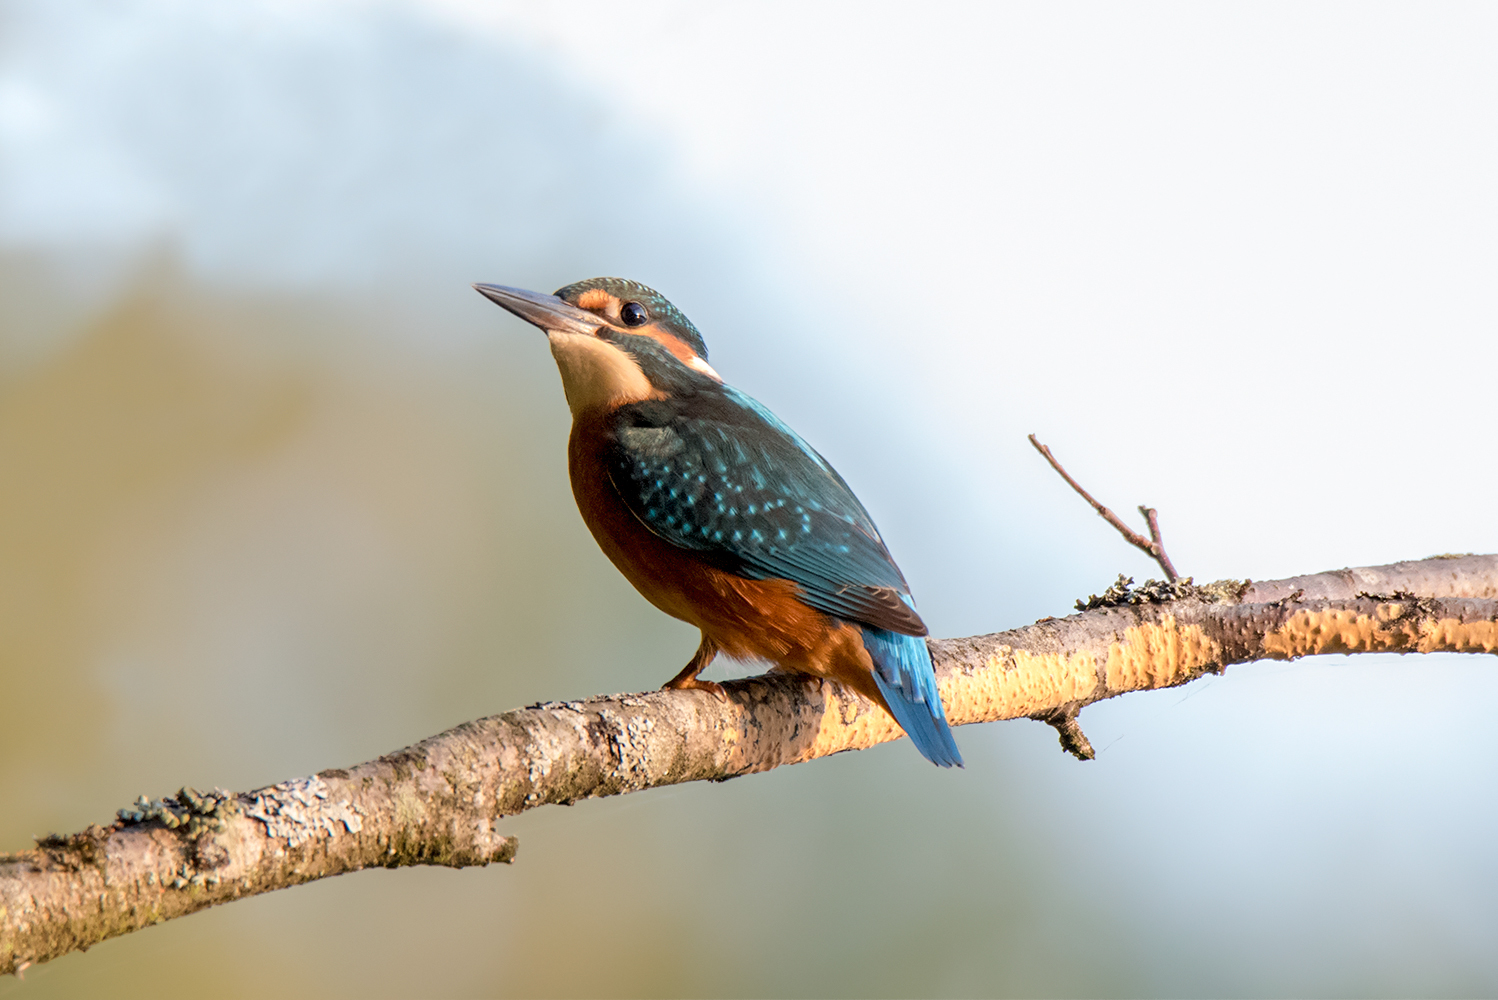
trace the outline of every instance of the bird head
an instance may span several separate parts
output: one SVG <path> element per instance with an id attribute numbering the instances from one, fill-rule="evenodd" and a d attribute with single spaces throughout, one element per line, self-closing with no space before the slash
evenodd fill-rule
<path id="1" fill-rule="evenodd" d="M 545 331 L 561 374 L 568 403 L 574 415 L 649 398 L 665 398 L 723 381 L 706 361 L 707 347 L 695 326 L 659 292 L 634 281 L 604 277 L 575 282 L 549 295 L 494 284 L 475 284 L 475 289 L 508 311 Z"/>

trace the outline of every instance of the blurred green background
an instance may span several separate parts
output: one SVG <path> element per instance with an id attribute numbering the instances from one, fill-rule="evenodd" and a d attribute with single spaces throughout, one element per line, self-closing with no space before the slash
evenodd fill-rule
<path id="1" fill-rule="evenodd" d="M 0 0 L 0 850 L 106 819 L 135 797 L 189 785 L 245 789 L 367 759 L 466 720 L 531 702 L 658 686 L 691 654 L 694 634 L 645 605 L 597 552 L 574 509 L 565 477 L 566 408 L 543 339 L 468 290 L 476 279 L 548 290 L 584 276 L 618 273 L 662 288 L 705 332 L 716 368 L 792 422 L 836 464 L 880 521 L 937 635 L 973 634 L 1060 613 L 1119 573 L 1151 574 L 1027 449 L 1031 430 L 1117 510 L 1153 503 L 1183 573 L 1261 578 L 1459 550 L 1498 551 L 1492 433 L 1498 152 L 1498 21 L 1491 6 L 688 6 Z M 0 997 L 353 996 L 1485 995 L 1498 991 L 1494 667 L 1488 659 L 1364 657 L 1238 668 L 1225 677 L 1090 708 L 1082 717 L 1100 759 L 1077 764 L 1034 722 L 964 728 L 965 772 L 938 772 L 902 743 L 719 785 L 676 788 L 514 817 L 518 862 L 479 871 L 371 871 L 234 904 L 139 933 L 0 981 Z"/>

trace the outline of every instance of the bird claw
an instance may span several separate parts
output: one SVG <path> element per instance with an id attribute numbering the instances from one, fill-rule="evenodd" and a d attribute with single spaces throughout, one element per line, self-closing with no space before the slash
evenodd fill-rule
<path id="1" fill-rule="evenodd" d="M 725 704 L 728 700 L 727 694 L 722 685 L 716 682 L 694 678 L 675 678 L 663 685 L 662 690 L 702 690 L 706 691 Z"/>

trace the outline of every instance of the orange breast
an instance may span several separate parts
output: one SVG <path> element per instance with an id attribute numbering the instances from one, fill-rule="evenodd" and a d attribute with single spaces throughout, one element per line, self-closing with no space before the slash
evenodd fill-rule
<path id="1" fill-rule="evenodd" d="M 872 663 L 862 643 L 860 628 L 810 608 L 799 599 L 800 586 L 788 580 L 750 580 L 708 565 L 690 551 L 677 547 L 654 534 L 627 508 L 609 480 L 605 459 L 602 420 L 581 417 L 575 422 L 569 442 L 569 471 L 574 495 L 582 516 L 603 552 L 649 602 L 668 614 L 696 626 L 726 654 L 738 659 L 761 658 L 783 669 L 837 679 L 884 705 L 871 676 Z"/>

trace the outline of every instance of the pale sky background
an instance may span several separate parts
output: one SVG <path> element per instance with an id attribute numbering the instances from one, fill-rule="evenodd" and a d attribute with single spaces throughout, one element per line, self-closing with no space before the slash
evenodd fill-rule
<path id="1" fill-rule="evenodd" d="M 400 375 L 470 408 L 432 440 L 474 439 L 430 460 L 431 503 L 464 476 L 493 484 L 451 501 L 447 535 L 388 545 L 344 495 L 268 486 L 318 474 L 320 458 L 245 460 L 246 473 L 130 516 L 183 527 L 113 543 L 98 580 L 151 552 L 160 628 L 118 608 L 73 667 L 133 714 L 168 701 L 175 635 L 214 692 L 283 679 L 328 691 L 378 660 L 382 688 L 340 711 L 293 706 L 268 746 L 237 721 L 186 729 L 216 768 L 201 784 L 266 783 L 391 749 L 476 714 L 664 680 L 692 644 L 618 585 L 601 559 L 511 548 L 504 574 L 556 577 L 538 592 L 605 594 L 621 632 L 587 647 L 596 672 L 565 674 L 569 640 L 526 638 L 555 664 L 476 689 L 477 666 L 425 700 L 391 686 L 486 610 L 420 590 L 423 569 L 464 550 L 469 516 L 502 536 L 529 502 L 556 508 L 558 545 L 589 546 L 557 478 L 525 482 L 503 456 L 522 444 L 559 477 L 566 412 L 542 344 L 467 289 L 476 279 L 550 289 L 591 274 L 616 273 L 658 286 L 703 329 L 718 371 L 774 408 L 834 462 L 878 518 L 936 634 L 972 634 L 1062 613 L 1120 573 L 1153 574 L 1029 450 L 1032 430 L 1120 514 L 1155 505 L 1177 567 L 1198 579 L 1265 578 L 1456 551 L 1498 552 L 1491 383 L 1498 372 L 1498 7 L 1475 4 L 690 5 L 14 0 L 0 3 L 0 251 L 43 260 L 50 287 L 0 330 L 0 402 L 58 369 L 141 275 L 179 273 L 205 316 L 217 295 L 316 303 L 345 317 L 321 332 L 212 334 L 250 368 L 311 356 L 321 379 L 398 386 Z M 1087 766 L 1062 758 L 1049 731 L 1023 722 L 959 732 L 970 767 L 954 780 L 929 774 L 903 745 L 708 791 L 678 790 L 516 820 L 525 849 L 514 870 L 422 885 L 437 913 L 478 884 L 501 915 L 577 860 L 538 846 L 689 830 L 728 894 L 774 883 L 765 867 L 803 885 L 730 913 L 664 894 L 659 909 L 711 936 L 719 958 L 669 975 L 625 963 L 595 979 L 503 979 L 523 958 L 507 952 L 467 978 L 316 980 L 319 989 L 484 993 L 1479 994 L 1498 990 L 1494 670 L 1488 657 L 1360 657 L 1236 668 L 1223 678 L 1089 708 L 1080 720 L 1102 754 Z M 5 763 L 20 835 L 97 820 L 139 793 L 170 791 L 184 750 L 132 758 L 137 736 L 118 726 L 97 751 L 129 793 L 19 793 L 66 780 L 19 755 Z M 363 874 L 359 889 L 305 889 L 182 922 L 229 956 L 250 937 L 270 948 L 355 890 L 363 920 L 341 946 L 367 958 L 390 949 L 378 922 L 414 907 Z M 817 871 L 906 871 L 878 847 L 888 836 L 943 875 L 889 875 L 884 891 L 825 911 Z M 163 927 L 42 969 L 37 989 L 65 992 L 171 937 Z M 876 911 L 949 949 L 906 980 Z M 757 857 L 750 846 L 811 825 L 828 834 L 802 862 Z M 629 955 L 686 931 L 636 919 Z M 629 855 L 649 899 L 654 868 L 688 861 Z M 310 598 L 277 575 L 305 558 Z M 432 918 L 433 950 L 458 933 Z"/>

